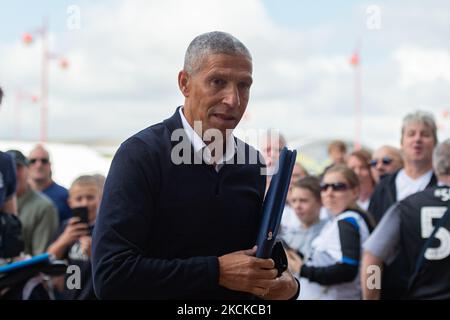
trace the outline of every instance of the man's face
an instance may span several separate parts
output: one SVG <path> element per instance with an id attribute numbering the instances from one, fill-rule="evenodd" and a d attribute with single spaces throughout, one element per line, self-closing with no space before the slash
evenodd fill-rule
<path id="1" fill-rule="evenodd" d="M 51 172 L 51 164 L 49 161 L 49 153 L 44 150 L 39 148 L 32 151 L 29 156 L 30 166 L 29 164 L 30 176 L 31 179 L 37 181 L 42 181 L 50 178 Z"/>
<path id="2" fill-rule="evenodd" d="M 423 163 L 429 163 L 431 166 L 432 158 L 432 153 L 435 146 L 435 142 L 431 128 L 430 128 L 421 122 L 413 122 L 406 126 L 403 133 L 402 138 L 401 144 L 405 159 L 405 166 L 408 162 Z"/>
<path id="3" fill-rule="evenodd" d="M 374 178 L 377 183 L 383 175 L 394 173 L 402 167 L 402 159 L 398 153 L 386 147 L 382 147 L 375 151 L 372 156 L 371 167 L 371 171 Z"/>
<path id="4" fill-rule="evenodd" d="M 185 104 L 184 109 L 185 115 L 190 125 L 194 127 L 194 121 L 202 121 L 203 134 L 206 130 L 213 128 L 220 130 L 224 135 L 227 129 L 234 129 L 237 125 L 245 112 L 249 98 L 250 89 L 252 82 L 252 62 L 246 57 L 242 55 L 235 55 L 215 54 L 204 58 L 199 70 L 193 75 L 189 75 L 185 71 L 181 71 L 179 75 L 179 83 L 180 89 L 185 97 Z"/>
<path id="5" fill-rule="evenodd" d="M 75 184 L 69 191 L 69 195 L 68 202 L 70 208 L 84 207 L 88 207 L 88 216 L 89 222 L 95 221 L 96 216 L 98 208 L 100 201 L 100 195 L 99 190 L 97 186 L 93 184 L 85 185 L 79 185 Z"/>

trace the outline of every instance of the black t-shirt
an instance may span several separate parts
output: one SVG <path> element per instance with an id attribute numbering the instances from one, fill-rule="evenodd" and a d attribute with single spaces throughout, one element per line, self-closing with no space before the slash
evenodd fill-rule
<path id="1" fill-rule="evenodd" d="M 81 277 L 80 282 L 80 289 L 74 288 L 69 288 L 67 285 L 74 284 L 73 277 L 77 271 L 70 269 L 65 278 L 65 283 L 64 287 L 63 298 L 67 300 L 92 300 L 96 299 L 95 292 L 94 292 L 90 257 L 86 256 L 82 251 L 80 242 L 78 241 L 67 249 L 63 258 L 68 260 L 69 269 L 71 265 L 79 268 Z M 64 231 L 68 221 L 66 220 L 57 232 L 56 240 Z M 92 225 L 89 229 L 89 234 L 92 235 L 93 227 Z"/>
<path id="2" fill-rule="evenodd" d="M 399 203 L 399 207 L 401 220 L 401 249 L 405 254 L 410 270 L 407 271 L 412 274 L 421 251 L 424 244 L 433 231 L 437 222 L 443 215 L 450 204 L 450 187 L 445 187 L 433 187 L 421 192 L 415 194 L 405 199 Z M 434 239 L 425 253 L 425 261 L 417 277 L 415 282 L 408 295 L 409 299 L 450 299 L 450 218 L 439 230 L 436 234 Z"/>

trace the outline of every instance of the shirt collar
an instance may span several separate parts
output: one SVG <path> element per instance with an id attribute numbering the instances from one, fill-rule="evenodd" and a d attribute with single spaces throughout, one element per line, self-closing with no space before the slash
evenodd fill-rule
<path id="1" fill-rule="evenodd" d="M 212 164 L 212 158 L 210 150 L 199 135 L 195 131 L 188 122 L 184 115 L 182 106 L 179 111 L 183 127 L 194 149 L 195 153 L 203 152 L 203 158 L 207 164 Z M 220 157 L 216 164 L 222 164 L 232 159 L 237 151 L 237 145 L 233 133 L 231 133 L 226 142 L 225 150 L 225 154 Z"/>

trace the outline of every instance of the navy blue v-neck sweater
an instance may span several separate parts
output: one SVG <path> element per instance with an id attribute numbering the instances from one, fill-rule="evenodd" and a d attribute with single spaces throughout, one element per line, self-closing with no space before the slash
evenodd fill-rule
<path id="1" fill-rule="evenodd" d="M 93 273 L 95 292 L 99 298 L 108 299 L 244 299 L 251 296 L 226 289 L 218 285 L 219 273 L 218 256 L 240 250 L 249 249 L 254 246 L 259 225 L 265 188 L 266 178 L 261 172 L 262 163 L 248 164 L 249 159 L 259 158 L 257 151 L 237 138 L 237 152 L 234 158 L 234 164 L 225 164 L 217 173 L 213 166 L 205 164 L 175 164 L 170 157 L 180 140 L 188 144 L 191 162 L 195 157 L 189 141 L 183 134 L 177 141 L 170 141 L 174 130 L 183 128 L 178 108 L 174 115 L 163 122 L 147 128 L 128 139 L 121 145 L 114 158 L 106 182 L 103 197 L 93 236 Z M 236 164 L 238 156 L 242 160 L 243 154 L 247 163 Z"/>

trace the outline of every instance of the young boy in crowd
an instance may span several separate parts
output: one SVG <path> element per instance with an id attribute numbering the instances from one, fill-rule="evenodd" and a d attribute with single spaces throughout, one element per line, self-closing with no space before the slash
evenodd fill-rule
<path id="1" fill-rule="evenodd" d="M 289 230 L 282 238 L 284 241 L 286 246 L 300 254 L 303 257 L 308 257 L 310 253 L 312 240 L 319 234 L 326 221 L 320 219 L 321 201 L 320 188 L 320 184 L 318 179 L 314 177 L 308 176 L 296 182 L 292 185 L 289 201 L 297 216 L 300 221 L 300 226 L 297 228 Z"/>
<path id="2" fill-rule="evenodd" d="M 80 282 L 81 288 L 72 288 L 68 286 L 71 274 L 68 275 L 64 284 L 63 295 L 63 299 L 73 300 L 78 299 L 83 300 L 96 298 L 93 287 L 91 268 L 91 250 L 92 232 L 96 218 L 98 209 L 100 202 L 100 192 L 96 178 L 92 176 L 79 176 L 72 184 L 69 190 L 69 196 L 68 201 L 69 207 L 73 210 L 83 207 L 87 208 L 87 219 L 88 223 L 83 223 L 79 217 L 75 216 L 66 221 L 62 226 L 57 239 L 48 247 L 48 252 L 52 254 L 58 259 L 67 259 L 70 266 L 77 266 L 81 272 L 81 277 Z"/>

